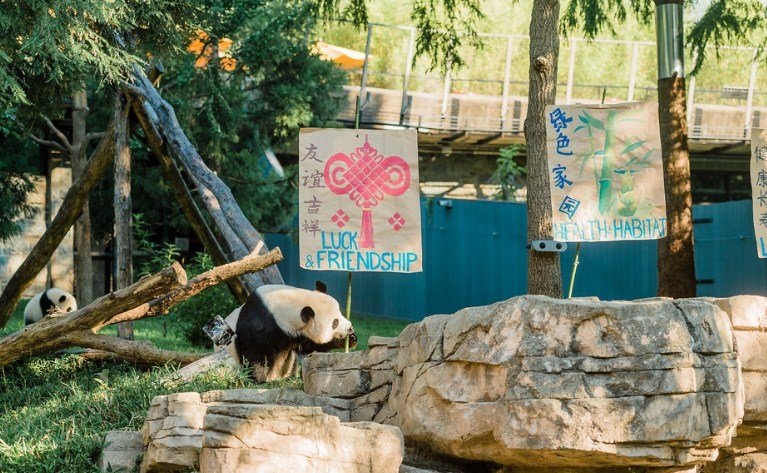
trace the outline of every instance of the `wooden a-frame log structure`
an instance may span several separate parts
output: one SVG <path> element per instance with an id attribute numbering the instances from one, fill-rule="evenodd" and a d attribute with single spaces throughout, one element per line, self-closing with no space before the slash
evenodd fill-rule
<path id="1" fill-rule="evenodd" d="M 208 168 L 180 126 L 171 105 L 160 96 L 150 77 L 158 78 L 162 68 L 152 68 L 149 77 L 135 65 L 133 72 L 134 84 L 123 84 L 122 88 L 131 102 L 131 109 L 143 131 L 150 148 L 158 158 L 173 189 L 174 194 L 196 233 L 218 265 L 246 257 L 259 243 L 263 243 L 263 238 L 247 219 L 235 200 L 229 187 L 212 171 Z M 114 119 L 112 119 L 98 145 L 91 155 L 80 176 L 70 187 L 56 216 L 17 271 L 12 276 L 0 295 L 0 327 L 5 325 L 25 291 L 45 265 L 81 212 L 91 191 L 114 158 Z M 283 279 L 276 266 L 270 266 L 257 275 L 246 275 L 241 278 L 242 285 L 232 282 L 233 292 L 241 302 L 246 294 L 267 283 L 282 283 Z M 176 165 L 190 177 L 202 198 L 202 203 L 211 216 L 213 224 L 224 245 L 222 249 L 201 214 L 188 189 L 184 190 L 185 185 Z M 269 249 L 264 245 L 261 253 L 266 253 Z"/>
<path id="2" fill-rule="evenodd" d="M 97 334 L 98 330 L 110 324 L 135 320 L 167 312 L 169 307 L 213 284 L 225 281 L 239 302 L 243 302 L 247 294 L 263 284 L 284 282 L 275 263 L 282 259 L 279 249 L 268 251 L 259 233 L 245 217 L 228 186 L 208 168 L 180 126 L 172 106 L 161 97 L 154 84 L 162 73 L 161 65 L 156 65 L 146 74 L 135 65 L 133 69 L 133 84 L 124 83 L 117 93 L 116 103 L 125 100 L 127 110 L 144 132 L 143 140 L 157 158 L 180 206 L 198 237 L 202 241 L 217 267 L 186 283 L 184 270 L 176 266 L 98 299 L 91 304 L 73 313 L 46 318 L 0 340 L 0 366 L 30 355 L 46 353 L 70 346 L 77 346 L 109 352 L 120 358 L 151 364 L 174 361 L 184 364 L 199 358 L 198 354 L 180 354 L 157 349 L 143 343 Z M 115 157 L 116 119 L 114 115 L 99 143 L 67 193 L 54 219 L 0 294 L 0 328 L 6 324 L 25 291 L 45 265 L 81 213 L 90 193 Z M 196 188 L 222 242 L 222 246 L 200 211 L 184 178 L 184 173 Z"/>

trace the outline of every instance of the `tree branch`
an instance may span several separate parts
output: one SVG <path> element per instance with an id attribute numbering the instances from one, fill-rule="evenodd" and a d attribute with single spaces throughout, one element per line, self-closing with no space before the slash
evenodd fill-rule
<path id="1" fill-rule="evenodd" d="M 49 118 L 41 115 L 46 124 L 51 131 L 58 139 L 62 145 L 66 148 L 68 153 L 72 154 L 72 146 L 65 134 L 60 131 L 52 122 Z"/>
<path id="2" fill-rule="evenodd" d="M 45 140 L 38 137 L 36 135 L 30 134 L 30 139 L 36 143 L 40 145 L 56 149 L 68 155 L 70 151 L 57 142 L 48 140 Z"/>
<path id="3" fill-rule="evenodd" d="M 87 149 L 88 146 L 90 142 L 91 141 L 95 139 L 101 139 L 105 136 L 106 132 L 89 132 L 91 133 L 87 133 L 84 137 L 82 146 Z"/>
<path id="4" fill-rule="evenodd" d="M 197 276 L 184 285 L 165 295 L 152 301 L 115 316 L 94 330 L 97 331 L 104 326 L 131 320 L 136 320 L 166 314 L 171 307 L 197 294 L 207 288 L 228 279 L 237 277 L 243 274 L 257 272 L 282 260 L 282 255 L 280 249 L 276 248 L 263 255 L 258 255 L 257 251 L 261 248 L 258 248 L 248 256 L 238 261 L 219 266 Z"/>

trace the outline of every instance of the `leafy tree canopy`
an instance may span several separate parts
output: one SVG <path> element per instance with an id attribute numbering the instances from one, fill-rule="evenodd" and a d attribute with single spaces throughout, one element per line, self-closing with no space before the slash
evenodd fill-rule
<path id="1" fill-rule="evenodd" d="M 708 3 L 697 0 L 686 0 L 685 8 L 696 10 L 696 18 L 687 25 L 686 43 L 696 54 L 692 73 L 697 73 L 711 51 L 718 57 L 722 47 L 733 45 L 754 45 L 763 55 L 767 41 L 767 37 L 764 33 L 767 28 L 767 8 L 761 0 L 712 0 Z M 625 21 L 630 10 L 641 22 L 648 23 L 654 21 L 655 0 L 603 0 L 596 2 L 588 0 L 570 0 L 562 16 L 561 27 L 563 34 L 573 31 L 582 31 L 588 38 L 594 38 L 605 29 L 615 35 L 615 26 Z"/>

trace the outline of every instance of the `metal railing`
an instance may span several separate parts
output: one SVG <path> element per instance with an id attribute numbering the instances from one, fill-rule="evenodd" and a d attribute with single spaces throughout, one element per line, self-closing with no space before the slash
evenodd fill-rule
<path id="1" fill-rule="evenodd" d="M 365 66 L 352 74 L 352 83 L 359 81 L 359 86 L 347 87 L 348 107 L 341 111 L 338 118 L 343 121 L 353 120 L 356 95 L 361 96 L 361 123 L 369 125 L 414 127 L 426 130 L 483 132 L 490 133 L 521 133 L 524 116 L 513 112 L 526 108 L 528 81 L 512 77 L 513 66 L 527 74 L 528 62 L 515 64 L 512 57 L 516 47 L 530 39 L 525 35 L 479 34 L 484 41 L 506 41 L 498 51 L 498 63 L 503 65 L 503 78 L 471 77 L 471 65 L 460 71 L 447 70 L 444 75 L 414 72 L 416 28 L 407 26 L 370 23 L 365 38 Z M 566 80 L 557 86 L 565 94 L 558 96 L 558 103 L 598 102 L 604 89 L 610 90 L 607 102 L 653 100 L 658 95 L 655 85 L 640 84 L 639 63 L 643 53 L 647 58 L 648 48 L 654 61 L 655 43 L 646 41 L 570 38 L 562 40 L 564 53 L 560 57 L 560 70 L 565 69 Z M 688 79 L 687 108 L 690 139 L 740 141 L 750 138 L 750 128 L 757 112 L 767 114 L 767 93 L 756 91 L 758 68 L 755 49 L 729 46 L 725 51 L 752 51 L 747 87 L 729 86 L 710 88 L 699 87 L 694 75 Z M 575 75 L 579 67 L 578 52 L 595 45 L 623 45 L 630 53 L 627 82 L 607 84 L 577 82 Z M 371 51 L 376 32 L 384 28 L 406 32 L 404 64 L 400 71 L 374 70 L 371 66 Z M 386 106 L 377 105 L 374 95 L 389 95 Z M 481 100 L 493 105 L 485 108 L 475 106 L 474 113 L 467 110 L 471 104 L 477 105 Z M 696 102 L 696 97 L 719 97 L 714 101 Z M 414 105 L 414 99 L 421 102 L 428 101 L 429 105 Z M 399 100 L 390 97 L 391 93 L 399 93 Z M 414 86 L 413 82 L 420 82 L 422 87 Z M 342 45 L 353 48 L 358 45 Z M 384 87 L 375 87 L 378 82 Z"/>

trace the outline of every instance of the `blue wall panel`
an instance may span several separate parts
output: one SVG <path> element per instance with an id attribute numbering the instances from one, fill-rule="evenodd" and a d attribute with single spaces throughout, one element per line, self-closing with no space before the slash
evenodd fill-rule
<path id="1" fill-rule="evenodd" d="M 353 311 L 415 321 L 434 313 L 451 313 L 463 307 L 487 304 L 526 293 L 526 208 L 524 204 L 487 201 L 451 200 L 452 208 L 441 206 L 434 200 L 422 204 L 424 263 L 424 272 L 415 274 L 353 273 Z M 719 204 L 696 206 L 693 213 L 699 222 L 695 226 L 697 279 L 706 281 L 698 286 L 699 295 L 720 296 L 749 293 L 767 295 L 767 260 L 758 260 L 756 253 L 749 200 Z M 573 296 L 596 296 L 603 300 L 630 299 L 654 296 L 657 288 L 657 243 L 653 241 L 583 243 Z M 311 288 L 317 278 L 327 282 L 331 294 L 341 302 L 345 301 L 346 273 L 338 271 L 308 271 L 298 268 L 298 246 L 289 236 L 270 234 L 265 237 L 270 246 L 280 246 L 286 259 L 279 266 L 287 284 Z M 568 284 L 576 245 L 572 243 L 561 259 L 565 292 Z"/>

